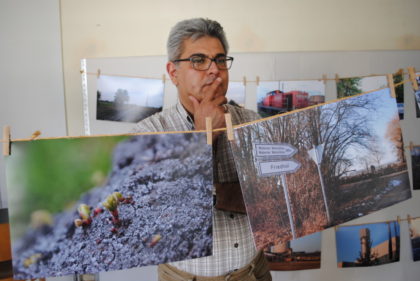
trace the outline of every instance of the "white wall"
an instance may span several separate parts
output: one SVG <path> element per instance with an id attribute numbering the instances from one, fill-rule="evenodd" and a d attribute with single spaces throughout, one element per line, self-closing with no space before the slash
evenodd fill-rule
<path id="1" fill-rule="evenodd" d="M 231 51 L 236 53 L 245 52 L 319 51 L 392 50 L 420 49 L 420 18 L 418 14 L 420 7 L 420 0 L 284 0 L 216 0 L 208 1 L 182 0 L 173 1 L 155 0 L 151 2 L 132 0 L 61 0 L 64 74 L 65 78 L 65 90 L 69 124 L 69 133 L 74 136 L 83 134 L 80 64 L 81 58 L 164 55 L 167 36 L 171 27 L 179 20 L 194 17 L 207 17 L 220 21 L 225 28 L 231 47 Z"/>

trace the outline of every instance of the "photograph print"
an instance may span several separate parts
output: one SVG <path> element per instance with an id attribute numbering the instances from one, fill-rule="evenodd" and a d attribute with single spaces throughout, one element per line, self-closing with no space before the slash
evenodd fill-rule
<path id="1" fill-rule="evenodd" d="M 96 112 L 96 116 L 97 120 L 104 120 L 136 123 L 155 113 L 162 111 L 163 106 L 164 84 L 161 79 L 148 79 L 127 77 L 100 75 L 97 80 L 97 95 L 96 99 L 97 103 Z"/>
<path id="2" fill-rule="evenodd" d="M 340 268 L 347 267 L 364 267 L 373 266 L 396 262 L 400 261 L 400 224 L 396 221 L 392 221 L 390 222 L 376 223 L 353 226 L 340 226 L 336 228 L 336 233 L 337 266 Z"/>
<path id="3" fill-rule="evenodd" d="M 0 280 L 8 280 L 10 281 L 13 276 L 11 253 L 10 232 L 8 220 L 8 208 L 0 208 L 0 266 Z"/>
<path id="4" fill-rule="evenodd" d="M 283 271 L 287 271 L 311 269 L 319 269 L 321 265 L 321 239 L 322 237 L 321 232 L 317 232 L 310 235 L 293 240 L 284 242 L 270 247 L 269 250 L 264 252 L 269 265 L 270 270 Z"/>
<path id="5" fill-rule="evenodd" d="M 413 189 L 415 190 L 419 190 L 420 188 L 420 146 L 413 146 L 411 149 L 411 157 L 412 169 Z"/>
<path id="6" fill-rule="evenodd" d="M 411 192 L 397 107 L 387 88 L 382 90 L 286 114 L 235 128 L 234 139 L 231 144 L 247 212 L 257 248 L 269 250 L 271 246 L 319 231 L 371 213 L 410 198 Z"/>
<path id="7" fill-rule="evenodd" d="M 243 83 L 244 82 L 229 82 L 228 90 L 226 94 L 226 98 L 227 98 L 229 104 L 236 105 L 241 107 L 245 107 L 245 87 Z"/>
<path id="8" fill-rule="evenodd" d="M 416 218 L 412 219 L 409 219 L 408 224 L 412 249 L 412 253 L 413 261 L 420 261 L 420 218 Z"/>
<path id="9" fill-rule="evenodd" d="M 420 119 L 420 72 L 418 73 L 416 73 L 416 82 L 419 88 L 419 90 L 415 91 L 413 88 L 414 91 L 414 95 L 416 111 L 416 117 Z"/>
<path id="10" fill-rule="evenodd" d="M 77 274 L 88 274 L 183 260 L 212 255 L 212 189 L 213 183 L 211 146 L 207 145 L 205 133 L 175 133 L 128 136 L 108 136 L 104 137 L 49 139 L 17 142 L 12 142 L 12 155 L 6 159 L 9 212 L 11 232 L 14 278 L 18 280 Z"/>
<path id="11" fill-rule="evenodd" d="M 258 113 L 263 117 L 267 117 L 307 107 L 325 102 L 325 85 L 323 81 L 313 80 L 309 80 L 307 81 L 268 81 L 260 82 L 257 89 L 257 103 Z"/>

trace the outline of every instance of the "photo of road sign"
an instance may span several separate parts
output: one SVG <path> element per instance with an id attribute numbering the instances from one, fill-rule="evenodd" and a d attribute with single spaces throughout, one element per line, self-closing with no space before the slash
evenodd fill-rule
<path id="1" fill-rule="evenodd" d="M 293 159 L 287 159 L 289 160 L 269 161 L 257 162 L 259 175 L 262 176 L 269 176 L 287 174 L 296 172 L 300 167 L 300 163 L 297 161 Z"/>
<path id="2" fill-rule="evenodd" d="M 298 150 L 294 147 L 289 144 L 285 143 L 256 143 L 254 144 L 255 152 L 255 157 L 276 158 L 289 158 L 296 154 Z"/>

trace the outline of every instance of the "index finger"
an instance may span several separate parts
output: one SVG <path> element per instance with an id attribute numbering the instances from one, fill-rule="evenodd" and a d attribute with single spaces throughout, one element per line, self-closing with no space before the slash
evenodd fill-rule
<path id="1" fill-rule="evenodd" d="M 221 77 L 217 77 L 212 84 L 209 85 L 209 88 L 206 95 L 204 96 L 203 101 L 210 101 L 214 99 L 216 95 L 216 91 L 219 86 L 221 85 L 222 81 L 223 81 Z"/>

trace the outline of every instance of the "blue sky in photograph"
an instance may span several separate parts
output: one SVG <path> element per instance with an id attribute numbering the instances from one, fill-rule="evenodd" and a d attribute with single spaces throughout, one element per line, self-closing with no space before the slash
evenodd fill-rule
<path id="1" fill-rule="evenodd" d="M 101 100 L 108 101 L 114 101 L 115 94 L 118 89 L 124 89 L 128 91 L 129 99 L 128 103 L 143 106 L 159 108 L 163 106 L 164 83 L 159 79 L 149 79 L 125 77 L 101 75 L 97 80 L 97 88 L 101 93 Z"/>
<path id="2" fill-rule="evenodd" d="M 397 156 L 392 143 L 385 137 L 386 135 L 387 127 L 390 121 L 396 116 L 398 116 L 398 111 L 395 99 L 391 97 L 389 88 L 385 88 L 365 95 L 367 97 L 375 101 L 375 105 L 376 111 L 360 111 L 360 113 L 366 115 L 366 125 L 371 127 L 371 130 L 377 137 L 375 146 L 381 150 L 381 165 L 391 163 L 397 161 Z M 361 162 L 357 161 L 357 159 L 366 155 L 367 151 L 363 149 L 351 147 L 347 151 L 347 157 L 354 160 L 351 170 L 361 170 L 365 169 L 365 164 Z M 374 121 L 372 122 L 368 122 L 369 119 Z M 372 163 L 373 165 L 377 165 L 376 163 Z M 355 99 L 360 97 L 354 97 Z"/>
<path id="3" fill-rule="evenodd" d="M 336 240 L 337 258 L 337 262 L 340 262 L 344 261 L 351 262 L 355 261 L 359 257 L 360 247 L 360 238 L 359 233 L 360 229 L 367 228 L 370 230 L 370 234 L 372 242 L 372 248 L 383 242 L 388 240 L 388 227 L 387 223 L 373 223 L 375 224 L 370 224 L 351 226 L 340 226 L 336 231 Z M 397 235 L 399 235 L 399 226 L 397 222 L 391 222 L 391 237 L 396 237 L 394 229 L 396 223 L 397 226 Z"/>
<path id="4" fill-rule="evenodd" d="M 291 248 L 296 252 L 303 252 L 310 253 L 318 251 L 321 251 L 321 232 L 318 232 L 311 234 L 291 241 Z"/>

